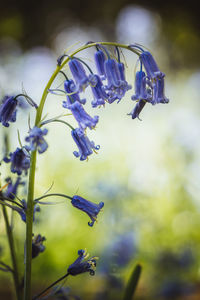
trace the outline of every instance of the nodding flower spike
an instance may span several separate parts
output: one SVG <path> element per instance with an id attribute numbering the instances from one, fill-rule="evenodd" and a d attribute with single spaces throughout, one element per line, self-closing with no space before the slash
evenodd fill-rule
<path id="1" fill-rule="evenodd" d="M 165 75 L 165 74 L 161 72 L 155 60 L 152 55 L 149 51 L 145 51 L 141 53 L 140 58 L 141 61 L 144 66 L 148 76 L 151 79 L 160 79 L 164 77 Z"/>
<path id="2" fill-rule="evenodd" d="M 9 199 L 14 200 L 16 195 L 17 195 L 17 192 L 19 185 L 24 185 L 25 183 L 26 182 L 22 182 L 20 177 L 16 177 L 18 178 L 16 180 L 14 184 L 11 179 L 12 178 L 7 178 L 6 181 L 8 182 L 8 186 L 6 191 L 4 195 L 9 198 Z"/>
<path id="3" fill-rule="evenodd" d="M 25 151 L 21 148 L 17 148 L 14 153 L 10 153 L 10 158 L 5 157 L 3 160 L 7 163 L 11 162 L 11 172 L 13 173 L 17 173 L 17 175 L 21 175 L 24 170 L 26 175 L 28 168 L 29 170 L 30 164 L 30 159 L 27 155 Z"/>
<path id="4" fill-rule="evenodd" d="M 74 156 L 79 157 L 81 161 L 86 160 L 90 154 L 91 155 L 94 152 L 92 151 L 99 150 L 100 148 L 100 146 L 95 146 L 94 142 L 89 140 L 89 139 L 80 128 L 78 128 L 74 130 L 73 129 L 71 133 L 74 140 L 79 150 L 78 152 L 76 151 L 73 152 Z"/>
<path id="5" fill-rule="evenodd" d="M 75 195 L 71 201 L 72 205 L 77 208 L 81 210 L 87 214 L 91 219 L 92 222 L 88 222 L 88 225 L 92 227 L 94 223 L 97 219 L 97 216 L 101 209 L 103 208 L 104 204 L 105 203 L 101 202 L 98 204 L 96 204 L 85 199 L 77 195 Z"/>
<path id="6" fill-rule="evenodd" d="M 96 79 L 97 83 L 95 87 L 91 87 L 93 95 L 94 95 L 94 100 L 90 103 L 92 103 L 92 107 L 95 107 L 100 106 L 105 104 L 105 100 L 108 99 L 109 96 L 106 93 L 104 89 L 103 83 L 102 82 L 99 76 L 98 75 L 94 75 Z"/>
<path id="7" fill-rule="evenodd" d="M 69 275 L 75 276 L 82 273 L 89 272 L 91 276 L 95 275 L 96 266 L 96 262 L 97 258 L 95 257 L 93 257 L 89 258 L 91 259 L 85 260 L 88 256 L 88 254 L 83 250 L 79 250 L 78 253 L 79 257 L 75 260 L 73 264 L 70 265 L 67 271 Z"/>
<path id="8" fill-rule="evenodd" d="M 139 120 L 139 115 L 147 102 L 145 100 L 141 99 L 140 101 L 139 99 L 139 103 L 138 101 L 131 113 L 127 114 L 130 115 L 132 116 L 132 119 L 138 118 Z"/>
<path id="9" fill-rule="evenodd" d="M 74 117 L 78 123 L 81 129 L 85 130 L 87 127 L 93 130 L 98 122 L 99 118 L 98 116 L 94 116 L 94 118 L 93 118 L 87 114 L 87 113 L 84 109 L 82 105 L 77 101 L 75 101 L 75 102 L 69 105 L 68 104 L 68 109 L 70 109 Z"/>
<path id="10" fill-rule="evenodd" d="M 77 101 L 81 103 L 81 104 L 85 104 L 86 103 L 86 99 L 80 99 L 79 92 L 78 92 L 74 82 L 73 80 L 66 80 L 64 83 L 64 88 L 67 93 L 71 95 L 67 95 L 67 101 L 63 101 L 63 106 L 64 108 L 68 108 L 70 104 L 71 104 Z"/>
<path id="11" fill-rule="evenodd" d="M 166 98 L 164 91 L 164 78 L 160 78 L 162 79 L 159 79 L 154 83 L 153 88 L 153 97 L 152 104 L 160 103 L 164 103 L 164 104 L 169 102 L 169 100 L 170 99 Z"/>
<path id="12" fill-rule="evenodd" d="M 102 80 L 106 79 L 105 78 L 105 69 L 104 65 L 106 58 L 106 57 L 103 51 L 102 50 L 98 50 L 97 53 L 96 51 L 94 57 L 97 70 L 98 73 Z"/>
<path id="13" fill-rule="evenodd" d="M 152 97 L 148 90 L 147 91 L 146 84 L 146 74 L 142 71 L 138 71 L 137 73 L 136 71 L 135 86 L 135 95 L 134 95 L 130 98 L 133 100 L 140 100 L 142 99 L 148 101 L 146 102 L 150 102 L 152 99 Z"/>
<path id="14" fill-rule="evenodd" d="M 25 147 L 28 149 L 26 150 L 33 151 L 37 149 L 40 154 L 46 151 L 48 147 L 48 145 L 46 141 L 45 141 L 43 136 L 47 134 L 48 130 L 46 129 L 43 130 L 35 126 L 30 130 L 29 135 L 25 139 L 26 142 L 29 142 L 29 145 Z"/>
<path id="15" fill-rule="evenodd" d="M 43 237 L 39 234 L 37 235 L 36 236 L 32 238 L 32 258 L 33 258 L 37 257 L 40 253 L 44 252 L 45 248 L 45 245 L 44 247 L 43 243 L 46 239 L 47 238 Z"/>
<path id="16" fill-rule="evenodd" d="M 9 122 L 15 122 L 16 120 L 16 108 L 18 103 L 17 99 L 15 99 L 12 95 L 11 97 L 7 96 L 3 99 L 3 100 L 0 106 L 0 121 L 4 127 L 9 127 Z"/>

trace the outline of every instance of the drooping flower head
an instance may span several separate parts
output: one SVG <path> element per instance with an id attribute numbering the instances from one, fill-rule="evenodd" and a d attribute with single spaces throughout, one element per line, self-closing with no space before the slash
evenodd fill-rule
<path id="1" fill-rule="evenodd" d="M 140 100 L 142 99 L 148 101 L 146 102 L 150 102 L 152 99 L 152 97 L 149 91 L 147 90 L 146 85 L 146 74 L 141 70 L 137 72 L 136 71 L 135 86 L 135 95 L 134 95 L 130 98 L 133 100 Z"/>
<path id="2" fill-rule="evenodd" d="M 93 73 L 88 76 L 87 75 L 84 68 L 82 64 L 78 59 L 74 58 L 72 58 L 69 62 L 69 67 L 71 72 L 80 92 L 84 91 L 86 87 L 90 84 L 93 86 L 96 84 Z"/>
<path id="3" fill-rule="evenodd" d="M 141 53 L 140 58 L 141 61 L 144 66 L 148 76 L 151 79 L 160 79 L 164 77 L 166 75 L 162 72 L 161 72 L 155 60 L 152 55 L 149 51 L 145 51 Z"/>
<path id="4" fill-rule="evenodd" d="M 5 157 L 4 160 L 7 163 L 11 162 L 11 172 L 13 173 L 17 173 L 17 175 L 21 175 L 24 170 L 26 175 L 28 168 L 29 170 L 30 164 L 30 159 L 28 155 L 27 157 L 27 154 L 24 149 L 20 148 L 17 148 L 14 153 L 10 153 L 10 158 Z"/>
<path id="5" fill-rule="evenodd" d="M 27 148 L 29 151 L 33 151 L 37 149 L 39 153 L 41 153 L 45 152 L 48 147 L 48 145 L 46 141 L 45 141 L 43 136 L 47 134 L 48 130 L 46 129 L 42 130 L 42 129 L 35 126 L 30 130 L 29 134 L 30 135 L 25 138 L 26 143 L 27 142 L 29 142 L 29 144 L 27 147 Z"/>
<path id="6" fill-rule="evenodd" d="M 64 83 L 64 87 L 65 91 L 70 95 L 67 95 L 67 101 L 63 101 L 63 107 L 65 108 L 69 108 L 69 105 L 77 101 L 81 103 L 81 104 L 85 104 L 86 103 L 86 99 L 80 99 L 79 92 L 78 92 L 74 82 L 73 80 L 66 80 Z"/>
<path id="7" fill-rule="evenodd" d="M 96 51 L 94 56 L 96 68 L 97 68 L 97 71 L 101 79 L 104 80 L 105 78 L 105 69 L 104 65 L 106 58 L 104 52 L 101 50 L 97 50 L 99 51 Z"/>
<path id="8" fill-rule="evenodd" d="M 85 130 L 87 127 L 93 130 L 98 122 L 99 118 L 98 116 L 94 116 L 94 118 L 93 118 L 87 114 L 87 113 L 84 109 L 82 105 L 77 101 L 68 106 L 68 109 L 70 109 L 74 117 L 78 123 L 80 128 L 83 130 Z"/>
<path id="9" fill-rule="evenodd" d="M 7 96 L 3 99 L 1 106 L 0 104 L 0 121 L 4 127 L 9 127 L 9 122 L 15 122 L 16 120 L 16 114 L 17 110 L 16 110 L 18 102 L 16 98 L 17 97 L 9 96 L 11 97 Z"/>
<path id="10" fill-rule="evenodd" d="M 139 120 L 139 115 L 146 104 L 147 102 L 145 100 L 141 99 L 140 101 L 139 99 L 139 103 L 138 101 L 131 113 L 127 114 L 130 115 L 132 116 L 132 119 L 138 118 Z"/>
<path id="11" fill-rule="evenodd" d="M 26 183 L 20 180 L 22 179 L 19 177 L 18 176 L 14 184 L 10 177 L 5 180 L 8 182 L 8 186 L 7 189 L 4 194 L 5 196 L 12 200 L 14 200 L 16 195 L 17 195 L 17 192 L 19 185 L 23 185 Z"/>
<path id="12" fill-rule="evenodd" d="M 103 84 L 99 76 L 98 75 L 94 75 L 96 78 L 97 83 L 96 86 L 92 87 L 91 87 L 93 95 L 94 95 L 94 100 L 90 103 L 92 103 L 92 107 L 95 107 L 100 106 L 105 104 L 105 100 L 107 100 L 109 96 L 107 94 L 105 91 Z"/>
<path id="13" fill-rule="evenodd" d="M 87 159 L 89 155 L 91 155 L 95 150 L 99 150 L 100 146 L 95 146 L 94 142 L 89 140 L 89 139 L 80 128 L 77 128 L 71 132 L 73 138 L 77 146 L 79 151 L 74 151 L 73 153 L 76 157 L 80 157 L 81 162 L 82 161 Z"/>
<path id="14" fill-rule="evenodd" d="M 105 203 L 101 202 L 98 204 L 96 204 L 85 199 L 77 195 L 75 195 L 71 201 L 72 205 L 77 208 L 85 212 L 90 217 L 92 222 L 88 222 L 88 225 L 92 227 L 94 223 L 97 219 L 97 216 L 101 209 L 103 208 L 104 204 Z"/>
<path id="15" fill-rule="evenodd" d="M 32 258 L 33 258 L 37 257 L 40 253 L 44 252 L 45 248 L 45 245 L 44 247 L 43 243 L 46 239 L 47 238 L 43 237 L 39 234 L 35 236 L 32 239 Z"/>
<path id="16" fill-rule="evenodd" d="M 70 275 L 74 276 L 82 273 L 89 272 L 91 276 L 95 275 L 96 266 L 96 262 L 97 258 L 95 257 L 91 257 L 90 259 L 86 260 L 88 256 L 85 250 L 79 250 L 78 253 L 79 257 L 76 259 L 74 263 L 70 265 L 67 271 Z"/>

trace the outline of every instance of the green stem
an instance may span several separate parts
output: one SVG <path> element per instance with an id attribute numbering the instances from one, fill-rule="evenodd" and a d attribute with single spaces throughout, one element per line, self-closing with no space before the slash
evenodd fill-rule
<path id="1" fill-rule="evenodd" d="M 31 274 L 32 252 L 32 229 L 33 217 L 34 195 L 35 169 L 36 169 L 36 151 L 33 151 L 31 155 L 31 162 L 29 174 L 28 194 L 27 203 L 26 227 L 26 236 L 25 259 L 25 275 L 24 280 L 25 278 L 24 287 L 24 300 L 31 300 Z M 115 46 L 126 49 L 138 55 L 141 54 L 136 50 L 128 46 L 130 45 L 119 44 L 121 43 L 103 42 L 99 42 L 97 43 L 91 43 L 83 46 L 78 49 L 71 54 L 66 59 L 61 65 L 57 67 L 52 75 L 49 80 L 45 88 L 38 108 L 37 107 L 37 112 L 35 122 L 35 126 L 39 126 L 41 121 L 44 105 L 48 94 L 48 90 L 49 90 L 54 80 L 60 71 L 69 61 L 73 56 L 82 51 L 88 48 L 95 47 L 96 45 L 100 45 Z"/>
<path id="2" fill-rule="evenodd" d="M 35 201 L 37 202 L 38 201 L 44 198 L 52 196 L 58 196 L 66 198 L 72 200 L 73 198 L 64 194 L 56 193 L 50 193 L 52 194 L 47 194 L 40 197 L 34 200 Z"/>
<path id="3" fill-rule="evenodd" d="M 22 298 L 20 287 L 19 275 L 17 262 L 15 250 L 14 241 L 11 227 L 10 226 L 8 218 L 7 211 L 5 206 L 2 206 L 3 215 L 6 227 L 6 229 L 8 240 L 10 251 L 11 258 L 12 262 L 12 266 L 13 270 L 12 274 L 14 282 L 16 294 L 18 300 L 21 300 Z"/>
<path id="4" fill-rule="evenodd" d="M 75 130 L 68 122 L 61 120 L 48 120 L 43 122 L 42 121 L 41 126 L 45 125 L 49 123 L 55 122 L 62 123 L 66 125 L 73 130 Z"/>
<path id="5" fill-rule="evenodd" d="M 34 190 L 35 175 L 36 163 L 36 151 L 33 151 L 31 155 L 31 160 L 29 177 L 28 194 L 27 202 L 26 221 L 26 234 L 25 255 L 25 263 L 24 284 L 24 299 L 26 300 L 30 300 L 31 298 L 31 276 L 32 256 L 32 236 L 33 218 L 33 214 L 34 206 L 33 208 Z"/>
<path id="6" fill-rule="evenodd" d="M 54 282 L 44 290 L 37 295 L 38 296 L 33 297 L 33 300 L 36 300 L 37 299 L 45 293 L 51 288 L 64 279 L 68 276 L 69 276 L 69 273 L 66 274 Z"/>

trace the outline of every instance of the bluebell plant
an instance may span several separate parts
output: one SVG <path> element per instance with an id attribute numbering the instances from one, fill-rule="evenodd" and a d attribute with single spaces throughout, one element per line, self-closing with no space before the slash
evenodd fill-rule
<path id="1" fill-rule="evenodd" d="M 7 150 L 7 154 L 1 160 L 10 164 L 10 171 L 18 176 L 15 180 L 7 179 L 6 183 L 0 190 L 0 203 L 2 207 L 9 240 L 13 269 L 13 278 L 15 286 L 17 299 L 22 300 L 22 289 L 16 259 L 13 234 L 10 227 L 6 209 L 8 207 L 19 214 L 26 227 L 25 250 L 24 291 L 24 300 L 30 300 L 32 296 L 31 287 L 31 270 L 32 260 L 45 250 L 43 243 L 45 239 L 41 234 L 33 236 L 33 223 L 35 219 L 35 213 L 40 210 L 40 205 L 44 204 L 41 199 L 52 196 L 61 196 L 71 201 L 72 206 L 87 214 L 91 220 L 88 224 L 91 228 L 97 220 L 98 215 L 104 205 L 103 201 L 97 204 L 87 200 L 78 195 L 70 196 L 60 193 L 43 195 L 36 199 L 34 195 L 37 153 L 42 154 L 46 152 L 48 148 L 46 138 L 49 129 L 41 127 L 52 122 L 61 122 L 69 127 L 73 141 L 79 150 L 73 152 L 74 156 L 82 161 L 87 161 L 89 156 L 101 148 L 88 138 L 88 131 L 95 129 L 100 120 L 98 115 L 90 116 L 85 109 L 85 105 L 90 99 L 86 99 L 83 95 L 86 89 L 91 92 L 91 108 L 103 107 L 114 102 L 119 103 L 132 88 L 132 84 L 127 82 L 125 64 L 120 54 L 121 49 L 125 49 L 137 55 L 140 62 L 140 70 L 136 71 L 134 93 L 130 99 L 137 103 L 130 114 L 132 119 L 139 118 L 141 111 L 149 104 L 169 103 L 164 91 L 164 84 L 165 74 L 161 72 L 152 54 L 136 44 L 127 45 L 109 42 L 103 42 L 97 43 L 89 42 L 73 52 L 61 55 L 58 59 L 56 68 L 45 88 L 39 106 L 29 96 L 21 94 L 14 96 L 6 96 L 0 105 L 0 121 L 5 128 L 17 121 L 17 112 L 20 108 L 18 101 L 18 96 L 24 96 L 27 101 L 36 111 L 34 126 L 30 125 L 23 144 L 18 133 L 19 146 L 15 149 Z M 96 263 L 97 257 L 89 258 L 84 250 L 79 250 L 77 259 L 67 268 L 67 273 L 34 298 L 36 299 L 60 281 L 70 275 L 74 276 L 87 272 L 91 275 L 95 274 Z M 76 125 L 75 127 L 65 120 L 56 117 L 48 120 L 47 117 L 43 117 L 43 110 L 48 94 L 58 92 L 62 92 L 63 98 L 62 107 L 74 117 Z M 91 69 L 86 62 L 78 57 L 79 53 L 84 50 L 93 46 L 96 50 L 94 54 L 95 70 Z M 25 176 L 28 176 L 27 182 L 28 188 L 27 196 L 22 201 L 18 196 L 18 187 L 26 182 Z M 65 76 L 62 89 L 52 89 L 51 87 L 55 79 L 61 72 Z M 70 69 L 69 79 L 63 70 L 66 66 Z M 114 52 L 113 48 L 117 54 L 117 59 Z"/>

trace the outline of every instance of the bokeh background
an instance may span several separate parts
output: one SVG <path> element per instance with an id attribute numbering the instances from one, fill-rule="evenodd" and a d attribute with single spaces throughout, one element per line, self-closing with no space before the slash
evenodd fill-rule
<path id="1" fill-rule="evenodd" d="M 68 128 L 61 124 L 49 124 L 47 139 L 49 146 L 48 151 L 38 157 L 35 196 L 41 196 L 53 184 L 51 191 L 71 195 L 78 194 L 87 199 L 98 203 L 102 201 L 106 204 L 93 229 L 88 226 L 88 216 L 72 207 L 69 201 L 56 198 L 50 199 L 54 204 L 41 206 L 41 212 L 37 214 L 34 229 L 35 234 L 39 233 L 46 237 L 46 251 L 33 260 L 33 289 L 35 293 L 43 289 L 52 282 L 65 274 L 68 267 L 76 258 L 78 249 L 87 249 L 90 254 L 99 257 L 96 275 L 92 277 L 87 274 L 69 278 L 64 285 L 65 298 L 56 297 L 51 299 L 117 299 L 122 299 L 124 287 L 136 263 L 140 263 L 143 269 L 135 299 L 200 299 L 200 189 L 199 185 L 200 141 L 199 127 L 200 123 L 199 89 L 200 77 L 200 33 L 199 12 L 194 2 L 162 1 L 122 1 L 62 1 L 9 1 L 1 4 L 0 17 L 0 95 L 21 93 L 22 85 L 29 96 L 39 103 L 42 92 L 56 65 L 56 58 L 70 47 L 77 48 L 88 41 L 116 41 L 126 43 L 136 42 L 146 46 L 154 54 L 162 71 L 166 73 L 166 94 L 170 101 L 168 105 L 146 106 L 141 115 L 142 121 L 132 119 L 127 115 L 135 104 L 130 100 L 133 90 L 129 91 L 119 104 L 115 103 L 100 109 L 92 109 L 90 105 L 91 93 L 85 92 L 88 100 L 87 111 L 92 115 L 100 115 L 100 120 L 96 130 L 89 133 L 90 138 L 101 146 L 98 155 L 91 155 L 88 162 L 81 162 L 71 154 L 76 148 Z M 18 121 L 9 127 L 9 143 L 11 152 L 18 146 L 17 128 L 23 142 L 28 130 L 28 114 L 33 125 L 35 112 L 25 106 L 18 113 Z M 25 226 L 18 215 L 14 214 L 14 230 L 21 274 L 23 273 L 23 258 Z M 50 118 L 66 112 L 62 107 L 63 96 L 49 95 L 44 113 Z M 13 284 L 10 274 L 0 272 L 0 299 L 13 299 Z M 0 260 L 9 263 L 9 254 L 2 214 L 0 214 Z M 131 53 L 124 51 L 127 67 L 126 72 L 129 83 L 133 85 L 134 81 L 135 66 L 137 58 Z M 95 49 L 81 52 L 80 57 L 85 60 L 94 69 L 93 55 Z M 9 173 L 8 166 L 1 165 L 1 178 L 2 184 Z M 1 160 L 4 152 L 4 132 L 1 128 Z M 53 86 L 63 85 L 63 76 L 59 75 Z M 18 197 L 25 198 L 26 187 L 21 187 Z M 73 118 L 69 115 L 66 120 L 75 126 Z"/>

